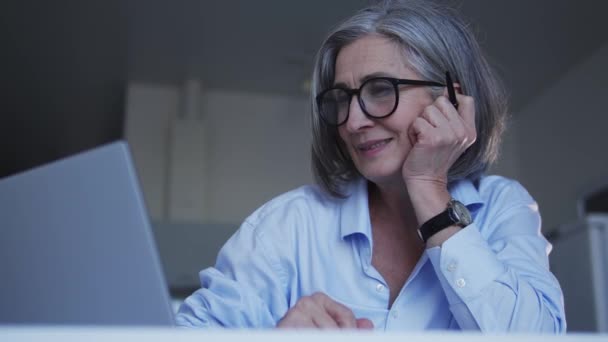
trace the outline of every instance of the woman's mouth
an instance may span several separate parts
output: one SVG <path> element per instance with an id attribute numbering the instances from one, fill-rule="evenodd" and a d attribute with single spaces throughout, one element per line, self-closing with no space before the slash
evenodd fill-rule
<path id="1" fill-rule="evenodd" d="M 364 143 L 357 145 L 357 149 L 360 151 L 364 152 L 366 154 L 374 154 L 378 152 L 384 148 L 392 139 L 393 138 L 388 138 L 390 139 L 374 140 L 368 141 Z"/>

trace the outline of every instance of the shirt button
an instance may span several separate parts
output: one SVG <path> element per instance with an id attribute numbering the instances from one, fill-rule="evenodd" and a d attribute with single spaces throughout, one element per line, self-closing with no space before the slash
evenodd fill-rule
<path id="1" fill-rule="evenodd" d="M 448 271 L 451 272 L 455 271 L 457 267 L 456 263 L 450 263 L 447 268 Z"/>
<path id="2" fill-rule="evenodd" d="M 377 292 L 382 292 L 384 289 L 384 285 L 382 284 L 377 284 L 376 289 Z"/>
<path id="3" fill-rule="evenodd" d="M 399 314 L 398 310 L 393 310 L 392 313 L 392 317 L 395 319 L 397 319 L 399 315 Z"/>
<path id="4" fill-rule="evenodd" d="M 461 278 L 460 278 L 456 280 L 456 285 L 460 288 L 462 288 L 466 286 L 466 282 L 465 279 Z"/>

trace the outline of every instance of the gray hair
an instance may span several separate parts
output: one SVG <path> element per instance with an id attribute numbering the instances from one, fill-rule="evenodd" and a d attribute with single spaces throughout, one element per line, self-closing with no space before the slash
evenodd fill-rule
<path id="1" fill-rule="evenodd" d="M 431 1 L 383 1 L 361 10 L 335 28 L 323 43 L 316 57 L 311 88 L 313 141 L 312 146 L 312 167 L 316 182 L 331 195 L 344 198 L 343 186 L 361 176 L 345 150 L 336 128 L 324 124 L 319 115 L 315 95 L 333 85 L 336 59 L 341 48 L 369 34 L 377 34 L 390 39 L 403 47 L 409 66 L 425 80 L 445 83 L 445 72 L 449 71 L 454 82 L 458 82 L 463 93 L 475 99 L 477 141 L 463 153 L 448 172 L 448 183 L 466 178 L 476 181 L 496 159 L 507 111 L 507 97 L 501 83 L 486 60 L 477 41 L 465 22 L 450 8 Z"/>

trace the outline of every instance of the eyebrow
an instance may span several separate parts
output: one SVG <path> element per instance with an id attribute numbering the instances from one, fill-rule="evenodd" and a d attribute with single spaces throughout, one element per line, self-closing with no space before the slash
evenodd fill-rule
<path id="1" fill-rule="evenodd" d="M 381 72 L 376 72 L 366 75 L 359 79 L 359 84 L 361 84 L 368 80 L 372 78 L 383 77 L 393 77 L 395 76 L 389 73 L 380 71 Z M 335 87 L 341 87 L 348 88 L 347 84 L 343 82 L 333 83 L 334 88 Z"/>

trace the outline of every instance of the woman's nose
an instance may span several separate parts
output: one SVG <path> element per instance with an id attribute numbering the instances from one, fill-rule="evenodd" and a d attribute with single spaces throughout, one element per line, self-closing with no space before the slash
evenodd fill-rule
<path id="1" fill-rule="evenodd" d="M 374 122 L 364 113 L 362 108 L 360 104 L 358 95 L 354 95 L 351 100 L 349 107 L 349 114 L 345 126 L 349 131 L 354 132 L 366 127 L 373 126 Z"/>

